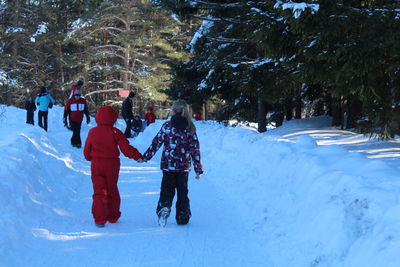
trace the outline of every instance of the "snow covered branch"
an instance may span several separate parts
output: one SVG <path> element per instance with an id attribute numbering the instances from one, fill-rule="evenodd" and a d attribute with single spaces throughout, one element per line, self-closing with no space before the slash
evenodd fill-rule
<path id="1" fill-rule="evenodd" d="M 225 38 L 223 37 L 205 37 L 208 39 L 216 42 L 225 43 L 232 43 L 241 44 L 245 44 L 249 43 L 249 41 L 244 39 Z"/>

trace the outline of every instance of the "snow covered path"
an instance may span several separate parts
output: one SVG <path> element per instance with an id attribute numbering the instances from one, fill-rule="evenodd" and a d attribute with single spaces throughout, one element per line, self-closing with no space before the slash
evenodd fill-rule
<path id="1" fill-rule="evenodd" d="M 317 144 L 322 146 L 331 145 L 336 145 L 342 147 L 350 152 L 360 152 L 369 158 L 382 160 L 393 167 L 400 168 L 400 137 L 388 141 L 384 141 L 377 139 L 370 139 L 366 136 L 347 130 L 341 130 L 334 127 L 330 127 L 331 122 L 331 118 L 327 117 L 316 118 L 290 121 L 285 123 L 283 126 L 273 130 L 273 134 L 279 134 L 284 138 L 292 141 L 303 135 L 308 135 L 316 140 Z"/>
<path id="2" fill-rule="evenodd" d="M 92 189 L 89 162 L 84 160 L 81 149 L 72 148 L 69 143 L 71 133 L 62 127 L 62 107 L 55 107 L 50 112 L 49 133 L 24 123 L 25 111 L 7 106 L 6 120 L 0 121 L 0 204 L 0 229 L 0 266 L 229 266 L 400 266 L 399 252 L 400 230 L 400 156 L 397 156 L 398 138 L 391 143 L 366 139 L 362 136 L 329 127 L 324 118 L 288 122 L 278 128 L 261 135 L 246 127 L 225 127 L 214 122 L 196 122 L 205 172 L 202 179 L 196 181 L 192 172 L 189 177 L 189 193 L 193 217 L 187 226 L 176 226 L 173 210 L 166 228 L 159 228 L 155 214 L 161 179 L 159 167 L 160 152 L 150 162 L 140 164 L 121 156 L 121 168 L 119 186 L 122 198 L 122 216 L 118 224 L 107 224 L 105 228 L 95 228 L 90 210 Z M 143 153 L 159 129 L 163 121 L 158 121 L 130 142 Z M 93 124 L 83 126 L 82 135 L 83 141 Z M 119 121 L 117 127 L 124 129 L 123 121 Z M 361 153 L 348 153 L 358 149 Z"/>
<path id="3" fill-rule="evenodd" d="M 34 247 L 25 254 L 22 263 L 30 262 L 35 266 L 78 266 L 95 266 L 98 262 L 103 266 L 244 266 L 248 264 L 260 267 L 263 261 L 261 252 L 255 253 L 261 246 L 253 247 L 254 241 L 251 235 L 243 235 L 241 215 L 231 207 L 229 202 L 210 188 L 200 182 L 193 179 L 190 183 L 199 183 L 191 186 L 190 192 L 193 214 L 190 224 L 186 226 L 179 226 L 175 223 L 173 210 L 166 228 L 160 228 L 157 224 L 155 213 L 155 208 L 158 198 L 161 173 L 158 168 L 159 163 L 154 161 L 144 166 L 124 158 L 122 166 L 119 184 L 121 192 L 121 206 L 122 216 L 118 224 L 107 224 L 104 229 L 99 229 L 94 226 L 90 213 L 91 200 L 90 196 L 91 188 L 90 177 L 79 177 L 83 179 L 82 186 L 76 194 L 73 204 L 67 202 L 60 209 L 67 210 L 70 215 L 47 223 L 41 223 L 40 228 L 33 228 L 33 234 L 36 238 Z M 253 260 L 242 255 L 255 255 L 259 255 Z M 43 248 L 51 248 L 51 253 L 47 252 L 43 255 Z"/>
<path id="4" fill-rule="evenodd" d="M 174 206 L 166 228 L 158 227 L 155 209 L 158 199 L 162 173 L 159 168 L 160 152 L 151 162 L 140 164 L 121 155 L 121 167 L 119 183 L 122 215 L 118 223 L 110 224 L 100 229 L 95 226 L 90 212 L 92 188 L 90 177 L 90 163 L 84 160 L 81 149 L 72 148 L 69 144 L 70 132 L 58 125 L 58 113 L 50 117 L 49 133 L 44 132 L 36 126 L 22 125 L 25 129 L 20 132 L 17 128 L 11 128 L 9 134 L 19 141 L 21 152 L 16 148 L 8 159 L 12 161 L 18 158 L 16 166 L 9 166 L 12 171 L 20 170 L 18 177 L 26 183 L 21 191 L 9 194 L 28 194 L 28 198 L 22 197 L 20 203 L 15 203 L 11 200 L 12 206 L 18 206 L 24 210 L 15 227 L 8 225 L 14 218 L 10 217 L 11 221 L 4 220 L 9 231 L 18 232 L 14 236 L 16 244 L 12 249 L 5 248 L 5 255 L 0 262 L 0 266 L 165 266 L 260 266 L 266 262 L 265 253 L 255 234 L 246 232 L 243 213 L 233 206 L 234 199 L 211 185 L 209 181 L 217 177 L 209 176 L 197 181 L 192 173 L 189 180 L 189 193 L 193 214 L 189 225 L 179 227 L 176 223 Z M 156 125 L 146 136 L 145 142 L 129 140 L 142 151 L 146 149 L 160 125 Z M 83 142 L 89 128 L 84 125 L 82 131 Z M 33 159 L 33 166 L 26 165 L 26 156 Z M 23 111 L 18 110 L 19 116 L 23 116 Z"/>

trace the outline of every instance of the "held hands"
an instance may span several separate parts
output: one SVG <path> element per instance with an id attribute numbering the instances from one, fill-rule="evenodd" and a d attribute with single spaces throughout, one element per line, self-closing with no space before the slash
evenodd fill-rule
<path id="1" fill-rule="evenodd" d="M 196 173 L 196 177 L 194 178 L 199 179 L 200 179 L 203 173 L 203 171 L 198 172 L 200 173 Z"/>
<path id="2" fill-rule="evenodd" d="M 140 158 L 136 161 L 139 163 L 143 163 L 145 161 L 141 158 Z"/>

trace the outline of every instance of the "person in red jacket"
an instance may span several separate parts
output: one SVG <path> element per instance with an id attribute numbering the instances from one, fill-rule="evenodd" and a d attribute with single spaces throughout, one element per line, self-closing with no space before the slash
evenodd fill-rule
<path id="1" fill-rule="evenodd" d="M 95 119 L 98 125 L 89 131 L 84 148 L 84 156 L 86 160 L 91 161 L 91 177 L 93 185 L 93 197 L 92 212 L 96 226 L 103 227 L 107 221 L 111 223 L 116 223 L 121 216 L 120 207 L 120 196 L 117 184 L 119 175 L 120 163 L 119 155 L 120 151 L 127 157 L 135 160 L 139 162 L 143 162 L 141 153 L 137 149 L 130 145 L 128 140 L 121 131 L 113 126 L 119 115 L 109 106 L 103 106 L 98 109 Z"/>
<path id="2" fill-rule="evenodd" d="M 199 112 L 195 112 L 193 115 L 193 117 L 196 121 L 200 121 L 201 119 L 201 114 Z"/>
<path id="3" fill-rule="evenodd" d="M 81 126 L 84 113 L 86 116 L 86 121 L 88 125 L 90 122 L 90 118 L 87 103 L 85 99 L 81 97 L 80 90 L 76 90 L 73 98 L 68 99 L 66 104 L 64 108 L 64 123 L 65 127 L 72 130 L 73 134 L 71 138 L 71 145 L 74 147 L 80 148 L 82 144 L 80 134 Z M 69 125 L 68 127 L 67 117 L 69 117 Z"/>
<path id="4" fill-rule="evenodd" d="M 83 87 L 84 82 L 81 80 L 80 79 L 77 83 L 72 85 L 71 88 L 70 93 L 68 99 L 73 98 L 75 94 L 76 90 L 81 90 L 82 85 Z"/>
<path id="5" fill-rule="evenodd" d="M 151 125 L 150 124 L 155 122 L 156 118 L 155 114 L 153 112 L 154 108 L 150 106 L 151 107 L 148 107 L 146 115 L 145 113 L 145 118 L 147 126 Z"/>

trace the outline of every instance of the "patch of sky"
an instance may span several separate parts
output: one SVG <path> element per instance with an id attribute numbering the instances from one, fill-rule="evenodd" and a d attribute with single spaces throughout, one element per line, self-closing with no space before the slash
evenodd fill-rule
<path id="1" fill-rule="evenodd" d="M 233 68 L 235 68 L 239 66 L 241 64 L 237 64 L 229 63 L 227 64 Z"/>
<path id="2" fill-rule="evenodd" d="M 0 85 L 4 85 L 7 84 L 7 75 L 5 71 L 1 69 L 0 70 Z"/>
<path id="3" fill-rule="evenodd" d="M 5 33 L 11 33 L 20 32 L 24 31 L 24 29 L 20 27 L 8 27 L 5 31 Z"/>
<path id="4" fill-rule="evenodd" d="M 217 47 L 220 49 L 222 49 L 227 47 L 231 44 L 227 43 L 226 44 L 222 44 Z"/>
<path id="5" fill-rule="evenodd" d="M 315 40 L 314 40 L 306 47 L 309 48 L 315 45 L 317 41 Z"/>
<path id="6" fill-rule="evenodd" d="M 208 86 L 207 85 L 207 84 L 205 80 L 202 80 L 200 84 L 197 86 L 197 90 L 200 91 Z"/>
<path id="7" fill-rule="evenodd" d="M 76 32 L 77 31 L 82 28 L 89 26 L 89 25 L 94 21 L 90 19 L 90 20 L 85 21 L 80 18 L 71 23 L 71 29 L 72 29 L 67 35 L 67 39 L 71 38 Z"/>
<path id="8" fill-rule="evenodd" d="M 175 21 L 180 22 L 180 21 L 177 15 L 176 14 L 172 14 L 171 16 Z"/>
<path id="9" fill-rule="evenodd" d="M 43 24 L 40 24 L 37 29 L 35 33 L 30 37 L 30 41 L 33 42 L 35 42 L 36 41 L 35 37 L 47 32 L 47 29 L 48 31 L 47 25 Z"/>

